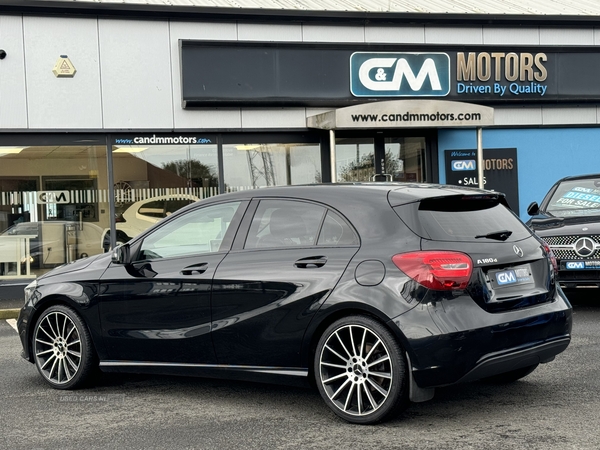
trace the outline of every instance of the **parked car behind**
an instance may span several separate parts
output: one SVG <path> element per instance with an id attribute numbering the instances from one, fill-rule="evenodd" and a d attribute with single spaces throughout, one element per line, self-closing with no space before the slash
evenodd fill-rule
<path id="1" fill-rule="evenodd" d="M 102 253 L 101 239 L 105 230 L 93 223 L 56 220 L 35 222 L 22 222 L 13 225 L 0 234 L 0 261 L 7 263 L 11 261 L 9 271 L 0 266 L 0 275 L 15 275 L 18 271 L 16 266 L 18 258 L 21 266 L 21 273 L 26 274 L 25 266 L 28 258 L 30 268 L 39 269 L 56 266 L 77 259 Z M 66 227 L 70 227 L 73 240 L 68 243 Z M 27 237 L 28 249 L 24 239 L 20 241 L 15 251 L 15 239 Z M 12 253 L 12 257 L 8 257 Z"/>
<path id="2" fill-rule="evenodd" d="M 484 378 L 507 383 L 522 378 L 566 349 L 571 339 L 571 307 L 554 280 L 556 268 L 547 246 L 508 209 L 504 194 L 449 186 L 406 184 L 338 185 L 333 184 L 260 189 L 218 196 L 186 206 L 110 253 L 59 268 L 28 285 L 18 323 L 24 358 L 35 364 L 44 381 L 56 389 L 72 389 L 84 385 L 96 365 L 105 371 L 130 371 L 315 384 L 329 409 L 351 423 L 374 423 L 395 416 L 412 402 L 430 400 L 436 387 Z"/>
<path id="3" fill-rule="evenodd" d="M 547 242 L 558 262 L 558 280 L 561 286 L 566 289 L 600 287 L 600 174 L 587 175 L 566 177 L 557 181 L 548 192 L 539 206 L 535 201 L 528 208 L 528 213 L 533 217 L 526 223 Z"/>

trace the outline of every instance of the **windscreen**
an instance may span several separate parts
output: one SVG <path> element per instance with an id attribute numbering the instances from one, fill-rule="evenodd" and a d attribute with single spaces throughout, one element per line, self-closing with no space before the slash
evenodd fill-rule
<path id="1" fill-rule="evenodd" d="M 512 242 L 527 238 L 531 234 L 525 225 L 500 201 L 499 197 L 463 196 L 448 197 L 427 199 L 413 205 L 412 208 L 417 208 L 416 217 L 414 213 L 410 214 L 413 220 L 404 220 L 414 232 L 427 239 L 444 241 L 483 242 L 505 241 Z M 406 208 L 412 205 L 406 205 L 394 208 L 403 220 L 409 212 Z"/>
<path id="2" fill-rule="evenodd" d="M 600 216 L 600 179 L 584 179 L 580 180 L 576 180 L 562 181 L 553 194 L 546 208 L 547 212 L 558 217 L 587 216 Z"/>

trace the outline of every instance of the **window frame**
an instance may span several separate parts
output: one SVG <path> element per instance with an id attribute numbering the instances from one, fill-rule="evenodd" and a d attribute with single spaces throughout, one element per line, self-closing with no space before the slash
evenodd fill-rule
<path id="1" fill-rule="evenodd" d="M 248 207 L 249 201 L 245 199 L 229 199 L 226 201 L 219 201 L 194 207 L 184 207 L 166 218 L 160 221 L 156 225 L 149 228 L 145 232 L 134 238 L 130 244 L 132 251 L 132 263 L 139 263 L 165 261 L 182 258 L 193 257 L 201 255 L 210 255 L 223 254 L 230 251 L 239 229 L 240 225 Z M 147 238 L 165 226 L 189 214 L 193 214 L 211 207 L 225 205 L 229 203 L 240 203 L 234 214 L 220 245 L 218 250 L 214 252 L 189 253 L 185 254 L 152 259 L 140 259 L 143 245 Z"/>
<path id="2" fill-rule="evenodd" d="M 359 248 L 362 242 L 360 235 L 352 223 L 348 220 L 346 216 L 336 209 L 322 202 L 293 197 L 253 197 L 240 224 L 238 232 L 230 249 L 231 252 L 244 251 L 242 252 L 263 251 L 280 250 L 284 249 L 321 248 Z M 249 234 L 252 223 L 260 202 L 266 200 L 293 201 L 311 204 L 322 207 L 325 211 L 320 221 L 316 238 L 313 245 L 291 246 L 285 246 L 262 248 L 244 248 Z M 349 228 L 355 235 L 357 243 L 353 244 L 318 245 L 318 241 L 322 231 L 323 225 L 329 211 L 336 214 L 345 221 Z"/>

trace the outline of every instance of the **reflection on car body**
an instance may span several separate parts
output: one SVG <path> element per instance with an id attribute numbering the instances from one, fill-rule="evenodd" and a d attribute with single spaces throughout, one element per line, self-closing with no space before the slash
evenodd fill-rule
<path id="1" fill-rule="evenodd" d="M 351 423 L 374 423 L 395 416 L 412 402 L 430 400 L 436 387 L 483 378 L 514 382 L 568 348 L 571 329 L 571 308 L 555 280 L 555 266 L 548 247 L 509 210 L 502 194 L 451 186 L 376 183 L 348 185 L 319 185 L 272 188 L 221 195 L 185 207 L 110 253 L 55 269 L 26 287 L 26 302 L 17 321 L 25 358 L 34 364 L 45 381 L 57 390 L 84 386 L 96 360 L 102 370 L 178 374 L 308 384 L 313 381 L 329 409 Z M 75 284 L 90 296 L 88 303 L 55 294 Z"/>

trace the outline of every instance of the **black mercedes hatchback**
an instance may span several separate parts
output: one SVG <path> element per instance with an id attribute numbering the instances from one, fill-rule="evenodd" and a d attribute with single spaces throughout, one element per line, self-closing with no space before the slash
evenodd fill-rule
<path id="1" fill-rule="evenodd" d="M 43 379 L 55 389 L 81 388 L 95 370 L 190 375 L 316 385 L 327 406 L 345 421 L 362 424 L 375 423 L 399 413 L 411 403 L 432 399 L 435 387 L 484 378 L 502 382 L 518 380 L 566 349 L 570 341 L 572 309 L 555 281 L 556 264 L 547 246 L 509 210 L 502 194 L 441 185 L 393 184 L 332 184 L 261 189 L 217 196 L 185 207 L 112 252 L 59 267 L 29 284 L 18 324 L 24 358 L 35 364 Z"/>

